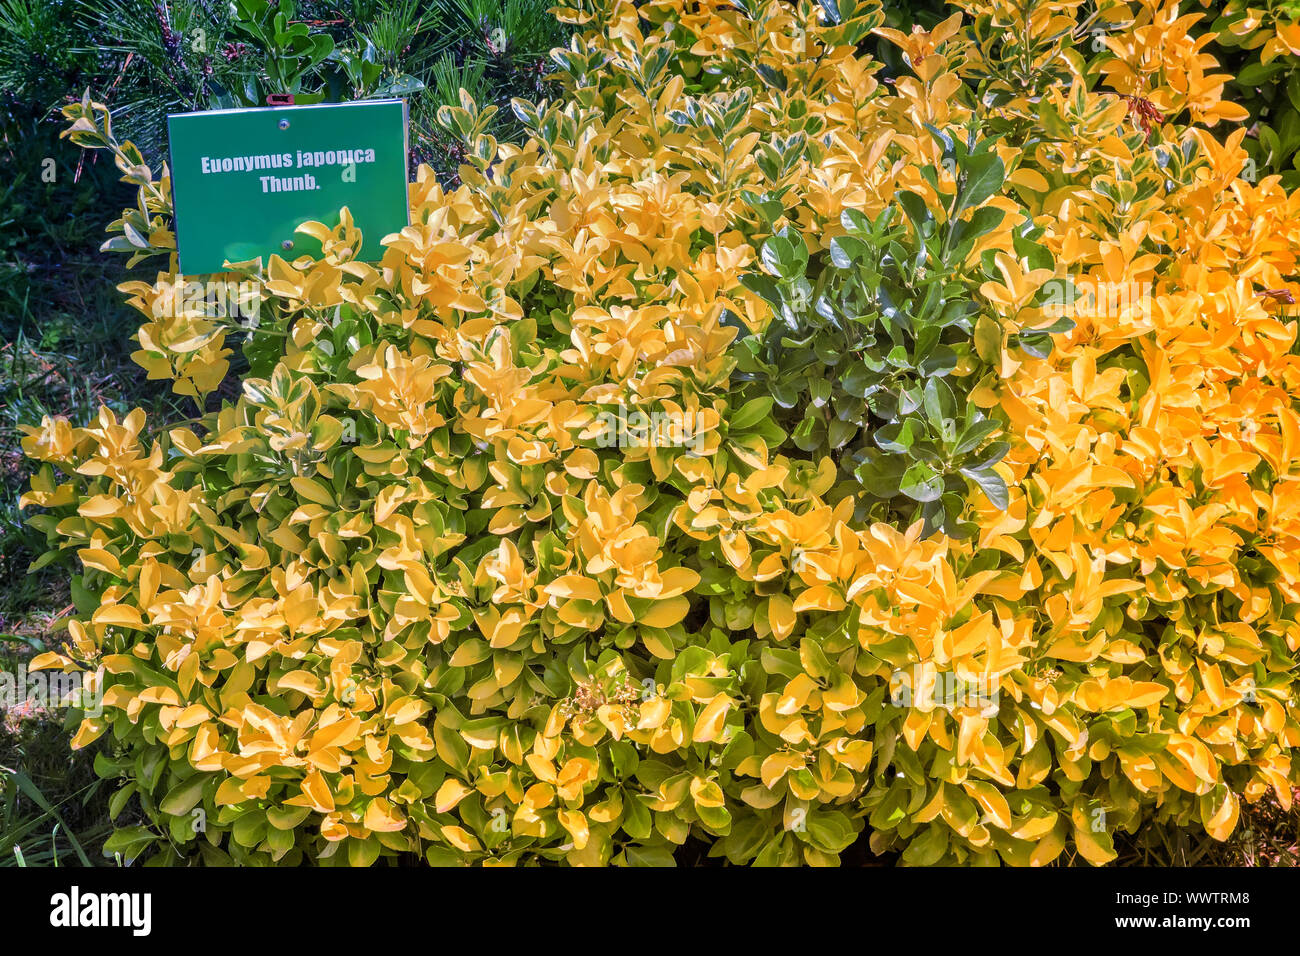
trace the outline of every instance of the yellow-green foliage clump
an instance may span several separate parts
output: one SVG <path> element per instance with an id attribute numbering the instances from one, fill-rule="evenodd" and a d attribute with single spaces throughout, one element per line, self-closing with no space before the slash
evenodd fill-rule
<path id="1" fill-rule="evenodd" d="M 151 428 L 143 413 L 32 427 L 25 451 L 45 463 L 27 496 L 56 556 L 75 558 L 77 607 L 65 651 L 42 662 L 98 673 L 105 709 L 84 721 L 75 743 L 112 739 L 100 765 L 143 805 L 151 825 L 120 831 L 113 846 L 160 861 L 369 863 L 407 853 L 440 863 L 663 864 L 692 835 L 733 863 L 830 864 L 861 834 L 913 864 L 1113 860 L 1115 836 L 1153 820 L 1231 834 L 1242 801 L 1291 794 L 1300 567 L 1295 293 L 1300 204 L 1273 180 L 1242 181 L 1242 131 L 1208 132 L 1238 118 L 1174 8 L 1135 2 L 1085 20 L 1079 2 L 971 0 L 930 33 L 886 31 L 877 2 L 594 0 L 558 15 L 582 28 L 558 63 L 554 100 L 513 106 L 533 136 L 524 146 L 494 143 L 472 101 L 441 116 L 470 157 L 451 193 L 422 168 L 411 188 L 411 226 L 389 239 L 382 263 L 358 263 L 352 221 L 303 227 L 324 244 L 322 258 L 233 265 L 225 280 L 254 283 L 259 322 L 246 330 L 176 298 L 169 192 L 89 101 L 68 109 L 76 142 L 112 148 L 142 197 L 109 242 L 164 270 L 123 288 L 145 315 L 136 359 L 216 410 L 180 428 Z M 887 79 L 861 50 L 873 31 L 899 46 L 912 73 Z M 212 397 L 244 333 L 247 371 L 235 401 Z"/>

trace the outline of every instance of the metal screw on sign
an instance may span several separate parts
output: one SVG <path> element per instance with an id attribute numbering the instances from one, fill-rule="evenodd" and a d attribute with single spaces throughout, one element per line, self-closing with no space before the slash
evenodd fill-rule
<path id="1" fill-rule="evenodd" d="M 281 245 L 284 250 L 288 250 L 292 249 L 294 244 L 292 240 L 287 239 L 282 241 Z"/>
<path id="2" fill-rule="evenodd" d="M 273 107 L 294 105 L 294 94 L 268 94 L 266 98 L 267 105 Z M 286 118 L 281 118 L 278 123 L 279 130 L 287 130 L 290 125 L 290 121 Z"/>

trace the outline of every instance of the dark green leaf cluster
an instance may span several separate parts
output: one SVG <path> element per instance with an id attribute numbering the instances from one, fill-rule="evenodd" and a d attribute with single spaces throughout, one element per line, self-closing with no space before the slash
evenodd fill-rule
<path id="1" fill-rule="evenodd" d="M 845 480 L 855 481 L 883 516 L 923 520 L 928 528 L 959 537 L 973 530 L 963 516 L 968 495 L 977 488 L 998 508 L 1007 506 L 1007 487 L 993 467 L 1010 449 L 999 437 L 1003 425 L 969 400 L 973 387 L 998 367 L 1005 335 L 977 292 L 984 279 L 999 276 L 990 250 L 981 258 L 972 255 L 978 242 L 1003 224 L 1004 210 L 983 204 L 999 191 L 1007 174 L 991 142 L 930 130 L 943 147 L 943 162 L 955 173 L 956 191 L 945 191 L 936 167 L 921 170 L 946 207 L 936 213 L 917 192 L 902 191 L 873 219 L 851 208 L 842 215 L 844 234 L 832 239 L 827 250 L 812 257 L 799 233 L 788 227 L 779 230 L 761 246 L 761 270 L 745 276 L 744 285 L 770 305 L 775 316 L 763 333 L 745 338 L 739 372 L 772 395 L 776 420 L 789 434 L 787 453 L 815 458 L 831 454 Z M 1027 219 L 1013 231 L 1015 254 L 1037 267 L 1051 268 L 1051 255 L 1035 242 Z M 1005 345 L 1040 355 L 1050 351 L 1052 327 L 1008 336 Z"/>
<path id="2" fill-rule="evenodd" d="M 1234 16 L 1220 16 L 1211 27 L 1217 41 L 1209 47 L 1231 77 L 1224 98 L 1245 108 L 1250 114 L 1244 125 L 1250 130 L 1242 145 L 1248 152 L 1252 166 L 1243 173 L 1249 181 L 1257 181 L 1265 175 L 1279 174 L 1284 187 L 1290 190 L 1300 186 L 1300 59 L 1293 55 L 1283 55 L 1266 63 L 1260 61 L 1260 49 L 1244 50 L 1238 46 L 1252 35 L 1241 37 L 1234 34 L 1233 28 L 1246 11 L 1237 9 Z M 1292 19 L 1300 17 L 1300 5 L 1292 5 L 1293 9 L 1286 11 Z M 1272 31 L 1264 29 L 1265 36 Z"/>

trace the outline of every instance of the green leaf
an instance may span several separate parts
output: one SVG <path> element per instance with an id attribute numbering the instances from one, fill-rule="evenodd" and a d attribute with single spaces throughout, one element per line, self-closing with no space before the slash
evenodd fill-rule
<path id="1" fill-rule="evenodd" d="M 783 301 L 780 292 L 780 286 L 772 276 L 760 273 L 748 273 L 740 276 L 740 282 L 743 287 L 757 295 L 775 309 L 779 309 Z"/>
<path id="2" fill-rule="evenodd" d="M 956 255 L 955 261 L 963 261 L 977 240 L 997 228 L 1005 217 L 1004 209 L 989 206 L 975 209 L 969 219 L 960 219 L 953 223 L 952 230 L 951 246 Z"/>
<path id="3" fill-rule="evenodd" d="M 264 839 L 268 822 L 264 811 L 254 808 L 245 811 L 236 819 L 231 829 L 231 833 L 235 842 L 241 846 L 250 848 L 255 846 Z"/>
<path id="4" fill-rule="evenodd" d="M 964 466 L 976 471 L 986 469 L 1002 460 L 1010 450 L 1010 443 L 1003 441 L 998 441 L 990 444 L 979 452 L 978 460 L 974 462 L 969 462 Z"/>
<path id="5" fill-rule="evenodd" d="M 198 804 L 202 797 L 202 791 L 207 777 L 203 774 L 197 774 L 191 778 L 175 785 L 159 803 L 159 809 L 162 813 L 173 816 L 182 816 L 188 813 Z"/>
<path id="6" fill-rule="evenodd" d="M 936 500 L 942 494 L 944 485 L 942 476 L 937 474 L 933 469 L 921 462 L 916 462 L 905 470 L 898 489 L 909 498 L 922 503 Z"/>
<path id="7" fill-rule="evenodd" d="M 904 190 L 895 194 L 895 198 L 913 225 L 918 234 L 928 237 L 933 233 L 935 222 L 933 214 L 920 195 Z"/>
<path id="8" fill-rule="evenodd" d="M 833 417 L 828 424 L 828 442 L 833 449 L 840 449 L 858 433 L 858 427 L 855 423 L 849 422 Z"/>
<path id="9" fill-rule="evenodd" d="M 841 379 L 840 385 L 848 394 L 860 399 L 865 399 L 880 382 L 880 376 L 866 367 L 863 362 L 859 361 L 851 365 Z"/>
<path id="10" fill-rule="evenodd" d="M 372 95 L 376 97 L 399 97 L 412 95 L 421 91 L 425 88 L 424 82 L 409 74 L 402 73 L 394 76 L 389 80 L 375 88 Z"/>
<path id="11" fill-rule="evenodd" d="M 731 832 L 722 840 L 721 845 L 728 861 L 734 865 L 743 865 L 753 859 L 758 853 L 769 832 L 762 817 L 750 813 L 734 823 Z"/>
<path id="12" fill-rule="evenodd" d="M 938 825 L 926 826 L 921 835 L 912 839 L 902 854 L 902 861 L 911 866 L 932 866 L 940 861 L 947 849 L 948 841 L 947 827 Z"/>
<path id="13" fill-rule="evenodd" d="M 651 812 L 636 792 L 624 792 L 624 810 L 622 824 L 622 829 L 634 839 L 643 840 L 649 838 L 652 828 Z"/>
<path id="14" fill-rule="evenodd" d="M 909 419 L 902 423 L 894 422 L 877 429 L 873 436 L 873 440 L 883 450 L 894 453 L 905 454 L 912 446 L 914 439 L 914 419 Z"/>
<path id="15" fill-rule="evenodd" d="M 989 438 L 1001 429 L 1001 423 L 992 419 L 987 419 L 974 423 L 965 430 L 953 450 L 953 456 L 964 455 L 977 449 Z"/>
<path id="16" fill-rule="evenodd" d="M 1049 333 L 1036 331 L 1020 332 L 1016 338 L 1019 348 L 1030 355 L 1039 358 L 1047 358 L 1051 353 L 1053 344 Z"/>
<path id="17" fill-rule="evenodd" d="M 752 399 L 744 404 L 731 418 L 728 424 L 729 432 L 743 432 L 767 418 L 770 413 L 774 401 L 771 397 L 765 396 Z"/>
<path id="18" fill-rule="evenodd" d="M 759 64 L 755 68 L 759 76 L 770 86 L 784 93 L 788 86 L 788 82 L 784 74 L 765 64 Z"/>
<path id="19" fill-rule="evenodd" d="M 625 854 L 628 865 L 635 867 L 676 867 L 676 862 L 670 849 L 665 845 L 647 846 L 637 846 L 631 845 L 626 848 Z"/>
<path id="20" fill-rule="evenodd" d="M 946 432 L 955 427 L 956 403 L 953 393 L 942 377 L 931 377 L 926 382 L 923 401 L 926 416 L 930 423 Z"/>
<path id="21" fill-rule="evenodd" d="M 832 239 L 830 246 L 831 260 L 838 269 L 849 269 L 856 263 L 864 262 L 870 255 L 871 247 L 864 241 L 858 237 L 845 235 Z"/>
<path id="22" fill-rule="evenodd" d="M 855 469 L 854 474 L 864 490 L 875 497 L 887 499 L 898 494 L 904 471 L 904 463 L 896 456 L 874 453 Z"/>
<path id="23" fill-rule="evenodd" d="M 1242 67 L 1235 78 L 1235 84 L 1240 88 L 1249 88 L 1263 86 L 1286 67 L 1283 60 L 1276 60 L 1267 64 L 1256 62 L 1248 63 Z"/>
<path id="24" fill-rule="evenodd" d="M 859 210 L 851 208 L 847 208 L 842 211 L 840 219 L 842 226 L 851 233 L 866 233 L 871 231 L 871 223 L 867 216 Z"/>
<path id="25" fill-rule="evenodd" d="M 151 845 L 155 843 L 159 838 L 156 834 L 142 826 L 135 826 L 116 829 L 103 845 L 103 854 L 109 858 L 119 853 L 128 862 L 135 860 Z"/>
<path id="26" fill-rule="evenodd" d="M 354 838 L 349 838 L 347 851 L 349 865 L 353 867 L 369 867 L 378 859 L 381 847 L 377 838 L 372 836 L 364 839 Z"/>
<path id="27" fill-rule="evenodd" d="M 826 17 L 826 22 L 833 25 L 839 25 L 842 21 L 841 14 L 837 0 L 819 0 L 820 5 L 825 13 Z"/>
<path id="28" fill-rule="evenodd" d="M 1008 506 L 1009 500 L 1009 493 L 1005 482 L 1001 476 L 991 469 L 977 469 L 962 468 L 961 473 L 973 481 L 985 494 L 993 505 L 1001 510 L 1005 510 Z"/>
<path id="29" fill-rule="evenodd" d="M 790 240 L 780 235 L 776 235 L 765 241 L 761 249 L 760 255 L 762 263 L 768 272 L 785 279 L 792 279 L 796 274 L 796 261 L 794 247 Z"/>
<path id="30" fill-rule="evenodd" d="M 809 815 L 806 821 L 806 831 L 810 841 L 819 849 L 824 852 L 837 855 L 853 843 L 857 835 L 849 817 L 840 811 L 819 811 Z"/>
<path id="31" fill-rule="evenodd" d="M 966 178 L 960 195 L 957 213 L 978 205 L 996 193 L 1005 180 L 1005 167 L 1001 160 L 995 153 L 989 152 L 969 156 L 962 170 Z"/>

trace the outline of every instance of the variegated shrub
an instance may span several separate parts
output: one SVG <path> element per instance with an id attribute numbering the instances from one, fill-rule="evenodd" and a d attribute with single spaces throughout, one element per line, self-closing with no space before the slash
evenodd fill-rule
<path id="1" fill-rule="evenodd" d="M 252 329 L 176 300 L 169 189 L 90 101 L 68 108 L 74 142 L 110 149 L 141 196 L 108 243 L 162 270 L 123 289 L 143 313 L 138 362 L 214 411 L 169 429 L 140 413 L 32 427 L 24 450 L 44 463 L 27 498 L 56 558 L 70 560 L 78 606 L 65 649 L 42 663 L 98 673 L 105 710 L 81 723 L 77 746 L 108 736 L 101 767 L 144 807 L 150 826 L 121 830 L 112 846 L 162 862 L 353 863 L 416 853 L 433 863 L 665 864 L 692 835 L 731 863 L 831 865 L 860 834 L 912 864 L 1112 860 L 1115 837 L 1152 821 L 1230 835 L 1242 801 L 1291 795 L 1300 589 L 1300 377 L 1293 315 L 1300 204 L 1273 179 L 1243 181 L 1242 131 L 1210 132 L 1239 118 L 1172 6 L 1108 7 L 1104 49 L 1085 43 L 1094 22 L 1078 0 L 970 0 L 932 32 L 889 30 L 875 1 L 589 0 L 558 15 L 581 29 L 557 61 L 556 99 L 513 106 L 532 138 L 517 146 L 486 136 L 490 112 L 468 100 L 440 117 L 469 157 L 452 192 L 422 168 L 411 188 L 411 226 L 388 239 L 382 263 L 358 263 L 352 222 L 303 228 L 324 243 L 322 258 L 233 265 L 225 280 L 255 283 L 259 322 Z M 862 51 L 872 33 L 898 46 L 911 73 L 889 77 Z M 247 368 L 235 400 L 214 396 L 237 345 Z"/>

